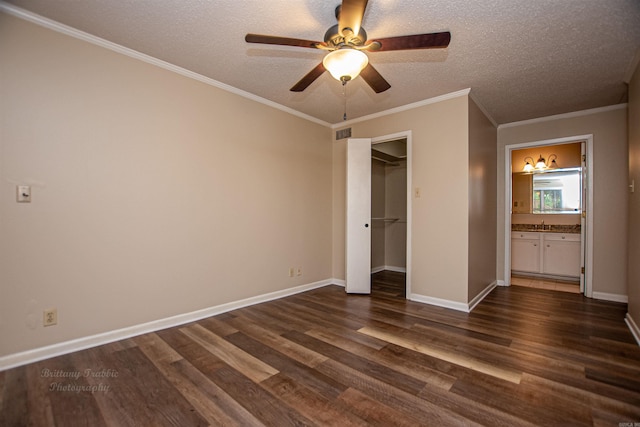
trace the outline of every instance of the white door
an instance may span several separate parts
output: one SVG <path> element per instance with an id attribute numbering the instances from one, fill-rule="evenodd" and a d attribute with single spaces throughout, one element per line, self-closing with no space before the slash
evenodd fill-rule
<path id="1" fill-rule="evenodd" d="M 347 144 L 346 199 L 346 293 L 368 294 L 371 292 L 371 234 L 370 219 L 371 211 L 371 139 L 348 139 Z"/>

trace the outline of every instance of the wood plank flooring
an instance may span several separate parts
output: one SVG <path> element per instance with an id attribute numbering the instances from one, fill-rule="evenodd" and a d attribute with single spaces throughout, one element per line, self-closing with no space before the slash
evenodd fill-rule
<path id="1" fill-rule="evenodd" d="M 580 295 L 519 287 L 497 288 L 469 314 L 404 300 L 404 274 L 383 272 L 372 277 L 372 296 L 348 296 L 340 286 L 330 286 L 219 315 L 208 319 L 0 372 L 0 426 L 202 426 L 372 425 L 387 426 L 446 425 L 527 426 L 539 425 L 616 426 L 640 422 L 640 349 L 623 321 L 627 305 L 587 299 Z"/>

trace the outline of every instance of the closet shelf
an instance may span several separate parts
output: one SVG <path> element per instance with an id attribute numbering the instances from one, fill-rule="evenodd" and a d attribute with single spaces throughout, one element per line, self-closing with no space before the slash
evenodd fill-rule
<path id="1" fill-rule="evenodd" d="M 385 217 L 381 218 L 370 218 L 375 221 L 393 222 L 399 221 L 399 218 L 390 218 Z"/>

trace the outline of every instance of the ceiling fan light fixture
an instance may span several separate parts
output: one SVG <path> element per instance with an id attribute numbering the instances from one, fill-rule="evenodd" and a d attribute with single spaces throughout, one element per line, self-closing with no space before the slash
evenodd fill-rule
<path id="1" fill-rule="evenodd" d="M 327 71 L 337 80 L 343 82 L 355 79 L 368 64 L 368 56 L 362 51 L 347 47 L 343 47 L 327 54 L 324 58 L 322 63 Z"/>

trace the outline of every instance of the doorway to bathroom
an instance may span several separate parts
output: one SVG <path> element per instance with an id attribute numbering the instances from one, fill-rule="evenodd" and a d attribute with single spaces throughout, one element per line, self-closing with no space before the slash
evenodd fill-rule
<path id="1" fill-rule="evenodd" d="M 590 247 L 592 231 L 591 212 L 591 154 L 592 137 L 588 135 L 512 145 L 506 147 L 506 182 L 511 184 L 506 186 L 505 239 L 505 284 L 579 293 L 591 297 L 591 254 Z"/>

